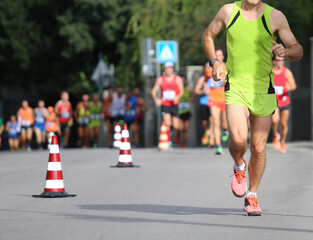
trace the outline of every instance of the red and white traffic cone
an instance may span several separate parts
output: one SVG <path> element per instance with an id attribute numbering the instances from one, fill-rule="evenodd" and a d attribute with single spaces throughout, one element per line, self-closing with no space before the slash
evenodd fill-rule
<path id="1" fill-rule="evenodd" d="M 120 148 L 121 140 L 122 136 L 121 135 L 121 128 L 120 123 L 117 122 L 114 127 L 113 143 L 113 147 L 116 148 Z"/>
<path id="2" fill-rule="evenodd" d="M 169 145 L 168 134 L 168 130 L 165 124 L 165 122 L 162 122 L 162 124 L 160 130 L 160 135 L 159 139 L 158 148 L 160 150 L 169 150 Z"/>
<path id="3" fill-rule="evenodd" d="M 133 165 L 132 161 L 131 150 L 131 146 L 129 140 L 129 133 L 128 128 L 126 123 L 124 124 L 123 125 L 122 134 L 122 138 L 120 146 L 120 151 L 118 160 L 118 164 L 115 166 L 112 167 L 138 167 L 140 166 Z"/>
<path id="4" fill-rule="evenodd" d="M 76 196 L 76 194 L 69 194 L 65 192 L 65 188 L 64 187 L 62 170 L 59 151 L 59 147 L 58 143 L 57 136 L 52 136 L 52 139 L 50 149 L 49 160 L 47 170 L 46 181 L 44 191 L 41 195 L 33 195 L 33 197 L 50 198 L 72 197 Z"/>

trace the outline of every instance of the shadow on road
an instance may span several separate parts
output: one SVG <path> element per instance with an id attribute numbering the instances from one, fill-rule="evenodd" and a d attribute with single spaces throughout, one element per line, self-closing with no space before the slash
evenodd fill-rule
<path id="1" fill-rule="evenodd" d="M 178 220 L 161 219 L 158 217 L 145 218 L 139 217 L 115 216 L 88 214 L 62 214 L 63 216 L 83 220 L 90 220 L 114 223 L 149 223 L 172 224 L 196 226 L 207 226 L 222 228 L 248 229 L 291 232 L 306 233 L 312 234 L 313 230 L 311 229 L 288 228 L 277 226 L 259 226 L 265 224 L 266 224 L 266 218 L 262 217 L 253 217 L 255 220 L 260 219 L 258 226 L 246 224 L 246 221 L 243 225 L 235 224 L 217 223 L 190 221 L 176 219 Z M 129 204 L 123 205 L 113 204 L 111 205 L 80 205 L 80 209 L 100 211 L 117 211 L 121 212 L 126 211 L 130 211 L 143 213 L 147 213 L 170 214 L 179 216 L 186 215 L 197 214 L 220 215 L 236 215 L 241 217 L 245 217 L 242 211 L 238 209 L 220 208 L 205 208 L 197 207 L 175 206 L 163 205 L 141 204 Z M 266 214 L 267 215 L 272 215 L 289 217 L 291 216 L 280 214 Z M 307 216 L 297 216 L 300 217 L 309 217 Z"/>
<path id="2" fill-rule="evenodd" d="M 215 215 L 235 215 L 239 214 L 243 215 L 243 211 L 239 209 L 223 208 L 207 208 L 199 207 L 179 206 L 165 205 L 143 204 L 113 204 L 109 205 L 80 205 L 79 208 L 82 209 L 94 210 L 107 211 L 131 211 L 135 212 L 154 213 L 160 214 L 183 215 L 204 214 Z"/>

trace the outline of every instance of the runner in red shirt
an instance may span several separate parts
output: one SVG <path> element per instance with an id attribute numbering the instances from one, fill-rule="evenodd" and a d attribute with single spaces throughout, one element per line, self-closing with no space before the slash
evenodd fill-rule
<path id="1" fill-rule="evenodd" d="M 147 106 L 142 96 L 139 88 L 134 88 L 134 95 L 137 99 L 137 104 L 136 109 L 137 113 L 135 121 L 133 125 L 134 138 L 135 146 L 140 146 L 139 143 L 140 143 L 139 138 L 140 140 L 140 133 L 142 126 L 143 122 L 144 112 L 147 111 Z"/>
<path id="2" fill-rule="evenodd" d="M 107 139 L 109 148 L 112 148 L 113 146 L 113 142 L 112 138 L 113 132 L 113 118 L 111 113 L 111 109 L 113 98 L 113 88 L 108 88 L 108 89 L 104 91 L 104 93 L 102 105 L 102 112 L 104 116 L 107 130 Z"/>
<path id="3" fill-rule="evenodd" d="M 168 129 L 168 137 L 171 148 L 172 143 L 171 138 L 171 129 L 172 125 L 175 130 L 179 128 L 178 108 L 179 100 L 184 93 L 184 89 L 182 79 L 178 75 L 174 74 L 174 64 L 171 62 L 165 62 L 164 68 L 165 74 L 158 78 L 155 83 L 151 91 L 152 96 L 156 105 L 161 107 L 162 116 L 165 123 Z M 160 88 L 161 90 L 161 98 L 157 97 L 157 93 Z"/>
<path id="4" fill-rule="evenodd" d="M 61 100 L 58 101 L 55 106 L 55 111 L 58 117 L 58 119 L 60 126 L 62 139 L 60 143 L 61 148 L 62 146 L 67 147 L 70 134 L 70 129 L 73 124 L 72 110 L 72 106 L 70 102 L 69 101 L 69 94 L 66 92 L 62 92 L 61 95 Z"/>
<path id="5" fill-rule="evenodd" d="M 284 66 L 284 60 L 275 58 L 273 60 L 273 77 L 275 88 L 275 92 L 278 107 L 272 117 L 273 141 L 273 147 L 278 150 L 282 153 L 286 153 L 286 148 L 285 143 L 288 131 L 288 122 L 290 111 L 290 99 L 288 95 L 288 91 L 294 91 L 297 87 L 294 77 L 292 73 L 289 69 Z M 280 135 L 278 132 L 278 127 L 280 121 Z"/>

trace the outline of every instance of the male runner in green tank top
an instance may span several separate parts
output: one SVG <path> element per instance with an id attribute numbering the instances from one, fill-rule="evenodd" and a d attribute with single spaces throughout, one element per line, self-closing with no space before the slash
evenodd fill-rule
<path id="1" fill-rule="evenodd" d="M 230 131 L 229 151 L 234 160 L 234 173 L 232 181 L 232 190 L 235 196 L 242 197 L 246 195 L 244 209 L 248 215 L 258 215 L 262 213 L 256 193 L 265 168 L 266 160 L 265 148 L 271 124 L 271 117 L 276 108 L 276 103 L 272 72 L 272 62 L 273 52 L 279 58 L 294 61 L 301 59 L 303 54 L 302 48 L 299 44 L 291 31 L 287 20 L 283 13 L 267 5 L 260 0 L 244 0 L 224 5 L 203 34 L 203 46 L 213 68 L 213 77 L 216 82 L 223 78 L 223 68 L 216 58 L 213 38 L 226 28 L 227 32 L 227 52 L 228 56 L 226 68 L 225 85 L 225 93 L 226 113 Z M 249 175 L 249 187 L 247 192 L 245 177 L 246 163 L 243 158 L 247 149 L 248 129 L 248 121 L 250 121 L 251 135 L 250 151 L 251 155 L 248 167 Z M 278 34 L 284 45 L 275 42 Z"/>

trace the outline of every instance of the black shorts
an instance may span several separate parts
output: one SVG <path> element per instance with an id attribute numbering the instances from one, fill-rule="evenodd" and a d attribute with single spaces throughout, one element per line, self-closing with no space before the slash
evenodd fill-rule
<path id="1" fill-rule="evenodd" d="M 139 126 L 143 124 L 143 118 L 137 118 L 135 121 Z"/>
<path id="2" fill-rule="evenodd" d="M 209 106 L 205 105 L 200 105 L 199 112 L 200 110 L 200 117 L 202 121 L 204 120 L 208 120 L 211 115 Z"/>
<path id="3" fill-rule="evenodd" d="M 178 117 L 178 106 L 168 106 L 162 105 L 161 108 L 162 117 L 165 114 L 170 114 L 171 116 Z"/>
<path id="4" fill-rule="evenodd" d="M 283 107 L 278 107 L 280 111 L 290 110 L 290 104 L 287 105 Z"/>
<path id="5" fill-rule="evenodd" d="M 105 117 L 105 121 L 109 121 L 113 126 L 113 118 L 111 117 Z"/>
<path id="6" fill-rule="evenodd" d="M 60 123 L 60 129 L 63 134 L 64 132 L 65 131 L 71 130 L 70 129 L 70 127 L 68 123 Z"/>
<path id="7" fill-rule="evenodd" d="M 185 113 L 181 114 L 180 113 L 179 117 L 182 121 L 186 121 L 190 119 L 192 115 L 190 112 Z"/>
<path id="8" fill-rule="evenodd" d="M 31 126 L 21 126 L 21 131 L 24 131 L 28 129 L 32 129 L 33 127 L 33 125 L 29 125 Z"/>

